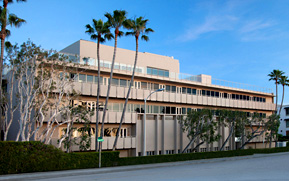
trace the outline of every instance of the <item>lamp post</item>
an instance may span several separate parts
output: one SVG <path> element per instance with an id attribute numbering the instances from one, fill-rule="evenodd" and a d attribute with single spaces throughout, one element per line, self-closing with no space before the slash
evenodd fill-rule
<path id="1" fill-rule="evenodd" d="M 153 94 L 157 92 L 160 92 L 165 90 L 165 88 L 160 88 L 162 89 L 159 89 L 150 93 L 147 98 L 144 99 L 144 108 L 143 123 L 143 135 L 142 140 L 143 144 L 142 151 L 142 156 L 146 156 L 146 138 L 145 140 L 146 134 L 146 102 L 149 97 Z"/>

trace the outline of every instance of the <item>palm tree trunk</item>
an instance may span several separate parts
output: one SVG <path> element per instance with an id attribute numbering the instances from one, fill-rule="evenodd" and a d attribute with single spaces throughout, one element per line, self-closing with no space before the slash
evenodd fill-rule
<path id="1" fill-rule="evenodd" d="M 138 56 L 138 37 L 136 37 L 136 49 L 135 60 L 134 64 L 133 71 L 129 87 L 126 98 L 125 103 L 124 105 L 122 114 L 118 130 L 117 131 L 116 137 L 115 140 L 113 147 L 113 151 L 115 151 L 118 139 L 122 124 L 125 114 L 126 108 L 130 93 L 131 89 L 131 88 L 133 85 L 135 72 Z"/>
<path id="2" fill-rule="evenodd" d="M 98 147 L 98 126 L 99 110 L 99 102 L 100 86 L 100 56 L 99 49 L 100 39 L 98 36 L 97 49 L 97 56 L 98 70 L 97 75 L 98 73 L 98 78 L 97 95 L 96 112 L 96 117 L 95 134 L 95 150 L 97 153 Z"/>
<path id="3" fill-rule="evenodd" d="M 110 76 L 110 78 L 108 82 L 108 86 L 106 99 L 104 108 L 103 113 L 102 122 L 101 131 L 101 135 L 103 138 L 104 134 L 103 134 L 104 132 L 104 121 L 105 119 L 107 106 L 110 92 L 111 84 L 111 82 L 113 74 L 114 64 L 116 55 L 117 45 L 117 35 L 119 34 L 115 34 L 115 39 L 114 52 L 112 62 Z"/>
<path id="4" fill-rule="evenodd" d="M 283 90 L 282 99 L 279 111 L 279 117 L 280 115 L 283 104 L 284 97 L 285 85 L 281 85 L 283 86 Z"/>
<path id="5" fill-rule="evenodd" d="M 188 149 L 190 147 L 197 137 L 196 135 L 194 138 L 190 140 L 190 141 L 183 151 L 182 152 L 182 153 L 186 153 L 186 152 Z"/>
<path id="6" fill-rule="evenodd" d="M 277 79 L 276 77 L 276 104 L 275 113 L 277 113 L 277 109 L 278 95 L 278 88 L 277 83 L 278 85 Z"/>
<path id="7" fill-rule="evenodd" d="M 1 105 L 0 110 L 0 124 L 4 123 L 3 122 L 2 115 L 2 108 L 3 100 L 2 95 L 3 97 L 2 90 L 2 81 L 3 65 L 4 49 L 5 34 L 4 36 L 2 33 L 1 37 L 2 35 L 1 40 L 1 49 L 0 64 L 0 107 Z M 2 134 L 2 129 L 0 129 L 0 140 L 2 140 L 1 135 L 2 135 L 1 132 Z"/>

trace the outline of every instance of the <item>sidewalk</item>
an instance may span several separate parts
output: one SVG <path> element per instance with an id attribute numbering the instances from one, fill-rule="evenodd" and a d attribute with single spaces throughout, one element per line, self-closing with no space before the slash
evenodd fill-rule
<path id="1" fill-rule="evenodd" d="M 281 152 L 283 153 L 263 154 L 258 154 L 247 156 L 232 157 L 220 158 L 209 159 L 197 160 L 184 161 L 176 162 L 171 162 L 154 164 L 136 165 L 129 166 L 109 167 L 102 168 L 82 169 L 72 170 L 58 171 L 42 172 L 28 173 L 18 174 L 4 175 L 0 176 L 0 180 L 27 180 L 55 178 L 61 177 L 72 176 L 86 175 L 95 174 L 99 174 L 117 172 L 122 172 L 135 170 L 139 170 L 151 168 L 168 167 L 172 167 L 182 165 L 199 164 L 203 164 L 215 162 L 220 162 L 238 160 L 247 159 L 258 158 L 267 157 L 268 155 L 273 156 L 288 155 L 289 153 L 289 152 Z"/>

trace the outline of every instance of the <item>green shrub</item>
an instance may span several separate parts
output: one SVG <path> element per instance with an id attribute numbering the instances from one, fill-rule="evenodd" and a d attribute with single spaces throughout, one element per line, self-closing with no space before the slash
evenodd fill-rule
<path id="1" fill-rule="evenodd" d="M 0 174 L 24 173 L 29 172 L 49 171 L 58 170 L 76 169 L 89 168 L 94 168 L 98 167 L 98 153 L 94 152 L 65 153 L 51 145 L 46 145 L 40 142 L 0 142 Z M 119 152 L 102 152 L 102 167 L 106 167 L 116 165 L 118 161 L 119 157 Z"/>

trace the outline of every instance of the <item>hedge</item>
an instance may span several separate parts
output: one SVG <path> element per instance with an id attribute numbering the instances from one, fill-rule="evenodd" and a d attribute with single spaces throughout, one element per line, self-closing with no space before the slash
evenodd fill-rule
<path id="1" fill-rule="evenodd" d="M 94 168 L 98 167 L 98 153 L 94 152 L 65 153 L 51 145 L 46 145 L 40 142 L 14 142 L 10 141 L 6 142 L 1 141 L 0 144 L 0 174 L 24 173 L 29 172 L 52 171 L 58 170 L 77 169 L 90 168 Z M 102 167 L 107 167 L 116 165 L 119 158 L 119 152 L 102 152 Z"/>
<path id="2" fill-rule="evenodd" d="M 51 171 L 60 170 L 77 169 L 94 168 L 98 168 L 98 153 L 94 152 L 87 152 L 65 153 L 51 145 L 46 145 L 39 142 L 0 142 L 0 174 L 24 173 L 28 172 Z M 149 156 L 141 157 L 135 157 L 119 158 L 119 152 L 102 152 L 102 167 L 120 166 L 129 165 L 145 164 L 169 162 L 205 159 L 252 155 L 257 153 L 260 154 L 283 152 L 289 151 L 289 147 L 279 147 L 281 148 L 261 149 L 233 150 L 231 151 L 205 152 L 193 153 Z"/>

